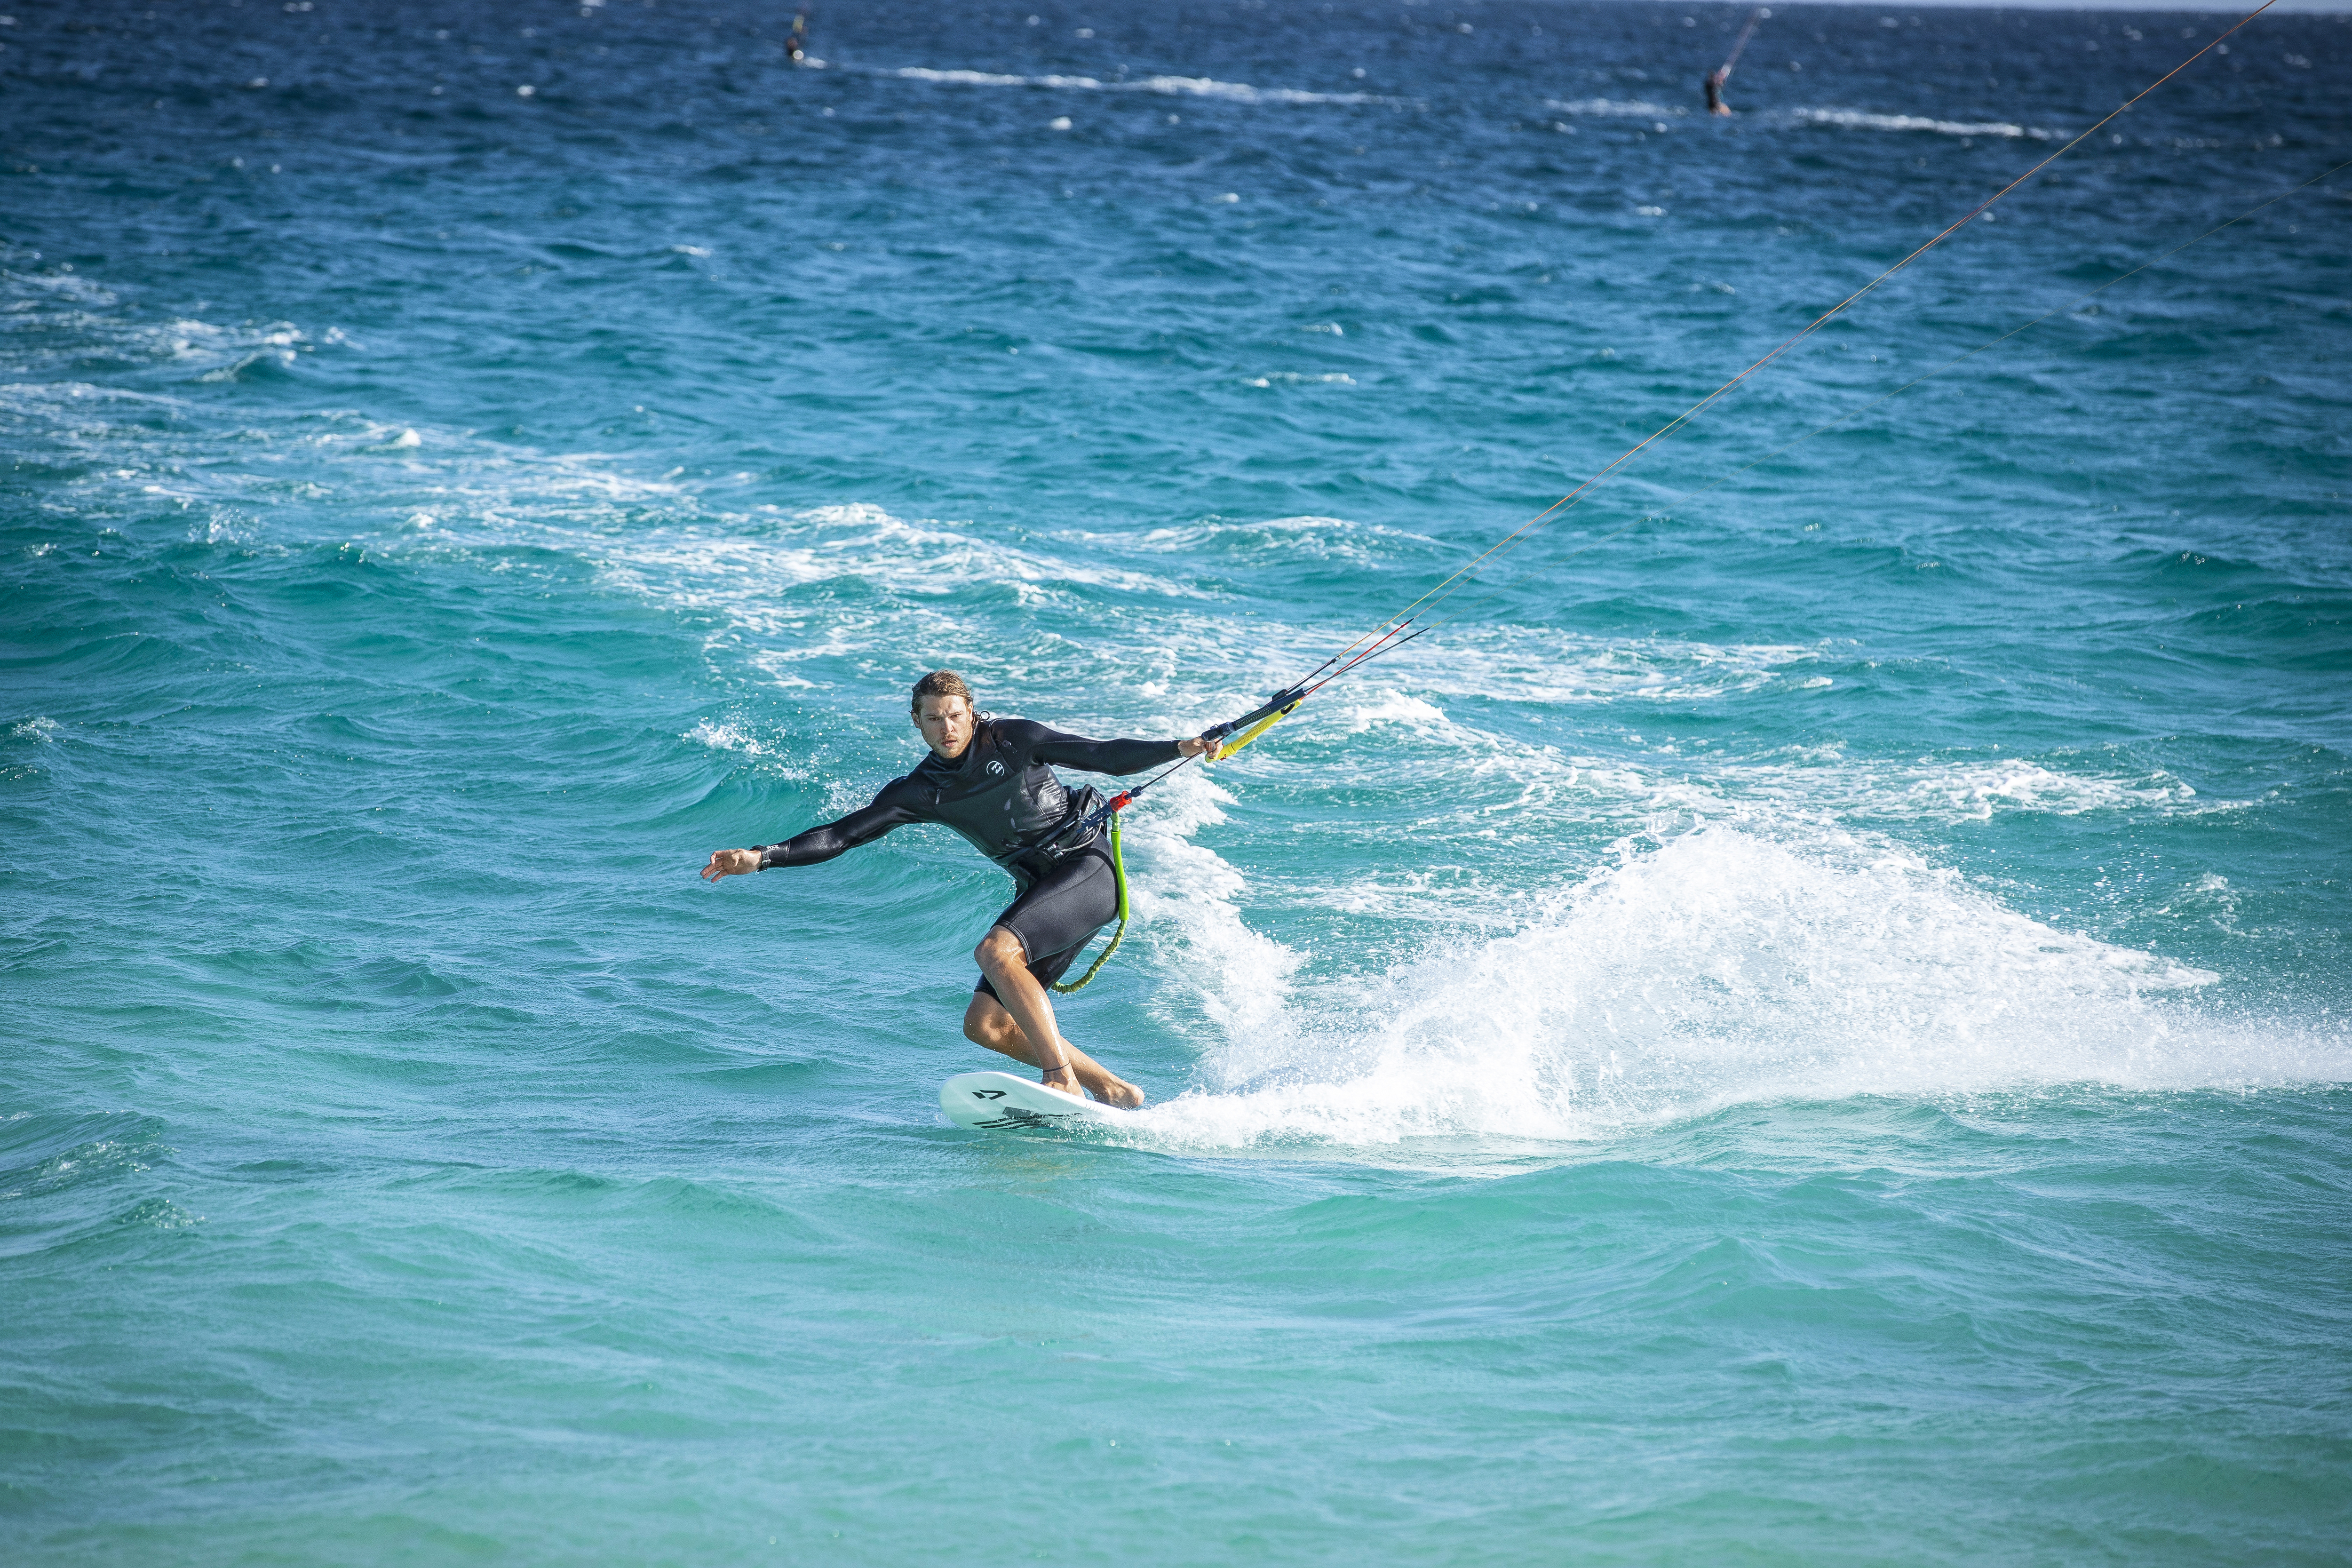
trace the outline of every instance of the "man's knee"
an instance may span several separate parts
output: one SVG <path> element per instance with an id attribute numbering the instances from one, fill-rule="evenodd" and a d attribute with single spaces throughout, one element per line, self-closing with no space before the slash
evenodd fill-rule
<path id="1" fill-rule="evenodd" d="M 966 1038 L 973 1043 L 993 1047 L 1001 1042 L 1015 1026 L 1009 1014 L 1001 1005 L 985 993 L 975 993 L 963 1019 L 962 1031 Z"/>
<path id="2" fill-rule="evenodd" d="M 981 969 L 992 976 L 1025 963 L 1026 956 L 1017 937 L 1004 928 L 993 927 L 982 940 L 973 952 L 974 961 Z"/>

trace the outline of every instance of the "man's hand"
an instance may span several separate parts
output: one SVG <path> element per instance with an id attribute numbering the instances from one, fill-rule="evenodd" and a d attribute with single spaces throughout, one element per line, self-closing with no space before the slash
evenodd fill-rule
<path id="1" fill-rule="evenodd" d="M 749 874 L 760 870 L 761 851 L 746 848 L 716 850 L 700 874 L 704 880 L 713 882 L 729 876 Z"/>
<path id="2" fill-rule="evenodd" d="M 1204 734 L 1180 742 L 1180 755 L 1186 757 L 1200 756 L 1205 754 L 1210 762 L 1215 761 L 1215 753 L 1223 741 Z"/>

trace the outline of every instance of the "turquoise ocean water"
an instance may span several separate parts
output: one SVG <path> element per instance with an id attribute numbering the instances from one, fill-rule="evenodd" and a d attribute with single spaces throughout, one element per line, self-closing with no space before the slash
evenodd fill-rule
<path id="1" fill-rule="evenodd" d="M 1746 8 L 1514 4 L 820 6 L 809 69 L 786 64 L 777 5 L 14 0 L 0 61 L 0 1553 L 38 1563 L 2330 1563 L 2352 1542 L 2352 185 L 2328 178 L 2168 259 L 2165 252 L 2352 157 L 2344 18 L 2267 16 L 1560 519 L 1448 606 L 1450 625 L 1320 697 L 1240 760 L 1172 781 L 1129 814 L 1136 924 L 1065 1027 L 1154 1098 L 1126 1140 L 984 1138 L 940 1123 L 937 1083 L 989 1059 L 955 1028 L 1003 877 L 936 829 L 905 832 L 823 868 L 701 886 L 704 856 L 831 818 L 917 760 L 903 690 L 950 663 L 995 707 L 1092 734 L 1177 735 L 1233 715 L 1444 575 L 2212 37 L 2214 15 L 1775 7 L 1731 79 L 1732 120 L 1694 111 Z M 1796 437 L 2047 311 L 2050 321 L 1811 441 Z"/>

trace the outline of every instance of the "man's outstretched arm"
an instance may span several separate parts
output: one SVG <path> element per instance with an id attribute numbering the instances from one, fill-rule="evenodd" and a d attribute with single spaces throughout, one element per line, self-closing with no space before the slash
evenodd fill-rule
<path id="1" fill-rule="evenodd" d="M 827 860 L 879 837 L 895 828 L 920 820 L 915 813 L 892 800 L 887 793 L 870 805 L 832 823 L 814 827 L 781 843 L 747 848 L 725 849 L 714 852 L 700 874 L 707 882 L 774 867 L 811 865 Z"/>
<path id="2" fill-rule="evenodd" d="M 1117 775 L 1128 775 L 1213 749 L 1215 742 L 1202 739 L 1166 742 L 1119 739 L 1098 741 L 1062 733 L 1033 721 L 1023 721 L 1031 731 L 1026 745 L 1032 759 L 1048 765 Z"/>

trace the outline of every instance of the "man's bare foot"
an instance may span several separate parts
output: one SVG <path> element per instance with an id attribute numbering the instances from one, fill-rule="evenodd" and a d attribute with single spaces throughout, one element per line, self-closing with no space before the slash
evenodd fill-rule
<path id="1" fill-rule="evenodd" d="M 1066 1065 L 1059 1072 L 1044 1073 L 1041 1077 L 1041 1084 L 1047 1089 L 1082 1100 L 1087 1097 L 1073 1068 Z"/>
<path id="2" fill-rule="evenodd" d="M 1106 1074 L 1107 1083 L 1094 1087 L 1094 1099 L 1116 1107 L 1131 1110 L 1140 1108 L 1145 1100 L 1145 1093 L 1137 1087 L 1122 1079 Z"/>

